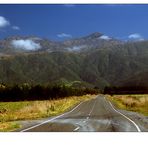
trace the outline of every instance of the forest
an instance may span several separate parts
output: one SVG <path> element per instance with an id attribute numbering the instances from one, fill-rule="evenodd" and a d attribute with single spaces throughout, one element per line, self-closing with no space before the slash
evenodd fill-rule
<path id="1" fill-rule="evenodd" d="M 104 92 L 104 94 L 112 94 L 110 95 L 117 94 L 148 94 L 148 87 L 140 86 L 126 86 L 122 87 L 105 87 Z"/>
<path id="2" fill-rule="evenodd" d="M 46 85 L 39 85 L 41 84 L 35 85 L 31 85 L 27 83 L 20 85 L 12 85 L 0 84 L 0 102 L 25 101 L 42 100 L 50 100 L 62 98 L 72 96 L 80 96 L 88 94 L 98 94 L 99 92 L 98 88 L 76 88 L 64 85 L 56 85 L 58 84 L 50 85 L 51 84 L 44 86 Z"/>

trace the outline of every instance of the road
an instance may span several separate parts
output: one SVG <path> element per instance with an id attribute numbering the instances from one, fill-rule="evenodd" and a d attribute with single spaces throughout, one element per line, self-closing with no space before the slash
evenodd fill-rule
<path id="1" fill-rule="evenodd" d="M 78 105 L 70 111 L 63 114 L 59 116 L 54 117 L 40 123 L 27 128 L 21 130 L 21 132 L 140 132 L 145 128 L 140 128 L 142 127 L 138 121 L 139 120 L 135 121 L 128 116 L 123 113 L 115 108 L 113 104 L 106 99 L 103 95 L 99 95 L 98 97 L 89 101 L 83 102 Z"/>

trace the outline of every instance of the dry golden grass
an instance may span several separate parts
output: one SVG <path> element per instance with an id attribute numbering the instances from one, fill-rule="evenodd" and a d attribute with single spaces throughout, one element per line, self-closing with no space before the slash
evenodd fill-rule
<path id="1" fill-rule="evenodd" d="M 96 97 L 96 95 L 84 95 L 86 96 L 82 96 L 76 97 L 78 96 L 69 97 L 61 99 L 55 100 L 36 101 L 13 102 L 1 103 L 0 104 L 0 131 L 7 131 L 7 128 L 9 132 L 12 129 L 9 127 L 15 128 L 17 127 L 9 121 L 27 120 L 43 118 L 60 114 L 70 109 L 82 101 L 85 101 Z"/>
<path id="2" fill-rule="evenodd" d="M 119 108 L 128 110 L 138 112 L 143 114 L 147 116 L 148 116 L 148 95 L 115 95 L 113 96 L 108 96 L 109 100 L 110 98 L 112 102 L 113 101 Z"/>
<path id="3" fill-rule="evenodd" d="M 5 123 L 0 123 L 0 132 L 11 131 L 16 129 L 20 127 L 20 125 L 14 122 L 3 122 Z"/>

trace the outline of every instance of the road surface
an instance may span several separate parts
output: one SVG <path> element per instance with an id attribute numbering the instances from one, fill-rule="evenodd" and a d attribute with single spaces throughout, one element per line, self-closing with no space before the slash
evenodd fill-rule
<path id="1" fill-rule="evenodd" d="M 42 122 L 24 129 L 21 129 L 21 132 L 140 132 L 145 130 L 145 127 L 142 126 L 138 120 L 134 121 L 133 119 L 126 115 L 121 111 L 117 110 L 112 103 L 107 100 L 103 95 L 99 95 L 98 97 L 89 101 L 83 102 L 78 105 L 70 111 L 63 114 L 59 116 L 54 117 Z"/>

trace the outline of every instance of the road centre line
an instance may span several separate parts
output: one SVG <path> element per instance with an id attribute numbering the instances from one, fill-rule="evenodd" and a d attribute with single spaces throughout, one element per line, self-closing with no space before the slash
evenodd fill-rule
<path id="1" fill-rule="evenodd" d="M 73 130 L 73 131 L 77 131 L 80 127 L 78 127 Z"/>
<path id="2" fill-rule="evenodd" d="M 96 99 L 91 110 L 89 114 L 88 115 L 90 116 L 95 106 L 96 102 Z"/>

